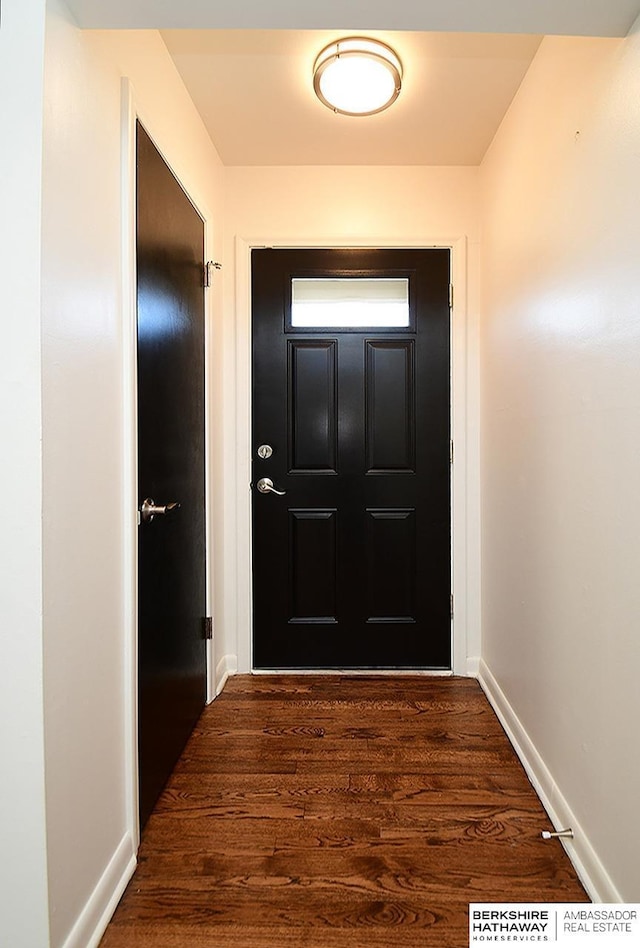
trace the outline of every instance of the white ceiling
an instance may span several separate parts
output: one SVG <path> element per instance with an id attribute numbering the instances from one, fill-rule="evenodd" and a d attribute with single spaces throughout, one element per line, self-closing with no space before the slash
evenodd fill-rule
<path id="1" fill-rule="evenodd" d="M 479 165 L 539 45 L 540 37 L 507 35 L 366 32 L 383 39 L 396 49 L 404 66 L 402 94 L 390 110 L 368 117 L 350 117 L 333 113 L 318 101 L 312 87 L 312 66 L 319 51 L 340 33 L 309 31 L 162 31 L 163 38 L 225 164 L 234 165 Z"/>
<path id="2" fill-rule="evenodd" d="M 167 0 L 65 0 L 82 28 L 160 28 L 165 42 L 225 165 L 479 165 L 531 61 L 543 34 L 625 36 L 640 12 L 640 0 L 322 0 Z M 378 115 L 354 118 L 333 114 L 315 99 L 310 79 L 315 56 L 327 42 L 353 32 L 380 37 L 396 49 L 404 65 L 403 92 L 391 109 Z"/>
<path id="3" fill-rule="evenodd" d="M 606 36 L 625 36 L 640 12 L 640 0 L 321 0 L 163 0 L 65 0 L 82 28 L 165 28 L 268 29 L 409 30 L 456 32 L 502 32 Z"/>

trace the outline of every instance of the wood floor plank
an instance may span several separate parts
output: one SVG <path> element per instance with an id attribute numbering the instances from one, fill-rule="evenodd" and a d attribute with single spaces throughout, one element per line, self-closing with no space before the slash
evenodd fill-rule
<path id="1" fill-rule="evenodd" d="M 456 678 L 288 675 L 231 677 L 222 695 L 203 714 L 142 836 L 138 868 L 102 941 L 103 948 L 371 948 L 462 948 L 466 944 L 469 901 L 589 901 L 559 843 L 539 836 L 551 824 L 476 681 Z"/>
<path id="2" fill-rule="evenodd" d="M 476 902 L 499 898 L 500 887 L 497 879 L 490 884 L 478 870 L 470 871 L 462 858 L 442 860 L 440 852 L 423 854 L 419 868 L 407 860 L 384 856 L 363 858 L 351 855 L 348 863 L 342 853 L 323 860 L 308 859 L 299 852 L 297 860 L 270 861 L 266 869 L 255 871 L 241 864 L 233 874 L 221 868 L 194 877 L 189 884 L 189 901 L 203 911 L 210 911 L 229 921 L 238 921 L 241 913 L 250 913 L 255 902 L 265 921 L 269 921 L 270 903 L 298 924 L 306 924 L 317 919 L 329 905 L 334 906 L 337 916 L 351 911 L 350 907 L 356 900 L 409 901 L 420 911 L 428 910 L 433 903 L 452 905 L 463 896 Z M 183 893 L 184 877 L 144 879 L 143 890 L 119 913 L 122 922 L 148 912 L 151 905 L 168 912 Z M 570 888 L 570 881 L 560 869 L 550 875 L 548 861 L 539 860 L 527 863 L 524 873 L 518 877 L 514 892 L 525 896 L 531 890 L 547 898 L 550 892 Z"/>
<path id="3" fill-rule="evenodd" d="M 211 762 L 204 746 L 188 748 L 176 769 L 178 773 L 192 772 L 195 768 L 207 772 L 216 772 L 218 765 L 224 762 L 227 773 L 234 764 L 262 763 L 268 772 L 281 772 L 281 765 L 328 761 L 335 767 L 335 762 L 345 762 L 352 771 L 354 763 L 376 769 L 378 764 L 396 763 L 396 772 L 403 763 L 436 766 L 461 762 L 468 766 L 472 763 L 502 763 L 511 759 L 510 749 L 496 739 L 485 739 L 468 734 L 463 742 L 444 741 L 439 738 L 430 740 L 428 736 L 411 742 L 389 740 L 383 741 L 333 741 L 329 740 L 304 742 L 288 737 L 282 737 L 274 748 L 274 740 L 264 741 L 262 737 L 234 739 L 220 738 L 215 742 L 224 760 Z M 270 767 L 274 751 L 278 754 L 280 767 Z"/>
<path id="4" fill-rule="evenodd" d="M 400 770 L 407 774 L 446 774 L 451 775 L 468 773 L 470 769 L 481 768 L 490 774 L 517 768 L 516 764 L 505 750 L 492 752 L 486 751 L 453 753 L 433 750 L 404 755 L 392 754 L 371 754 L 368 759 L 364 755 L 354 756 L 350 762 L 351 774 L 363 774 L 373 768 L 379 771 L 394 774 Z M 301 755 L 297 761 L 296 773 L 316 776 L 330 772 L 331 760 L 317 756 Z M 346 761 L 337 761 L 338 767 Z"/>
<path id="5" fill-rule="evenodd" d="M 311 801 L 305 804 L 304 815 L 306 823 L 313 819 L 320 821 L 353 818 L 356 814 L 361 819 L 370 819 L 381 825 L 388 834 L 412 830 L 426 838 L 437 835 L 444 839 L 451 838 L 463 841 L 466 837 L 479 835 L 512 837 L 527 835 L 535 839 L 539 838 L 542 830 L 551 828 L 548 819 L 542 810 L 533 813 L 527 808 L 525 799 L 520 797 L 513 801 L 503 801 L 497 806 L 458 804 L 453 814 L 450 803 L 432 804 L 406 804 L 394 802 L 328 801 Z"/>

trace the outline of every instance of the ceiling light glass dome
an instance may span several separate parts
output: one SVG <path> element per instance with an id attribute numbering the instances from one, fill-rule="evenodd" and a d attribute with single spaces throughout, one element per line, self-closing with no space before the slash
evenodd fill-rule
<path id="1" fill-rule="evenodd" d="M 396 53 L 388 46 L 380 41 L 361 37 L 349 37 L 334 42 L 325 47 L 317 57 L 314 67 L 314 89 L 321 102 L 333 111 L 348 115 L 359 116 L 371 115 L 385 110 L 393 103 L 400 93 L 402 77 L 402 65 Z"/>

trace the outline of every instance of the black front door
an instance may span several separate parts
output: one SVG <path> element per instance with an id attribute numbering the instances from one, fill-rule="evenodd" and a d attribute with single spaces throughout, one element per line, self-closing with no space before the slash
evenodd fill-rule
<path id="1" fill-rule="evenodd" d="M 252 459 L 253 520 L 254 668 L 451 668 L 450 419 L 450 371 L 449 250 L 285 250 L 263 249 L 252 253 L 253 403 Z"/>
<path id="2" fill-rule="evenodd" d="M 138 335 L 138 466 L 139 508 L 151 499 L 160 509 L 171 503 L 180 504 L 148 519 L 141 515 L 138 554 L 138 715 L 140 823 L 144 825 L 204 706 L 206 695 L 206 663 L 203 623 L 205 612 L 205 476 L 203 222 L 141 125 L 137 130 L 137 313 Z"/>

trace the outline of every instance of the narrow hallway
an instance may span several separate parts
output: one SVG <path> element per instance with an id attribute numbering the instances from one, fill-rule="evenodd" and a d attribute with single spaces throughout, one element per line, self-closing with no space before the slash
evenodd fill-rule
<path id="1" fill-rule="evenodd" d="M 145 830 L 137 870 L 102 941 L 102 948 L 277 948 L 342 948 L 346 946 L 462 948 L 467 942 L 467 904 L 486 901 L 589 901 L 559 841 L 544 842 L 539 834 L 551 825 L 500 725 L 476 681 L 462 678 L 304 676 L 240 676 L 229 679 L 222 695 L 206 709 Z"/>

